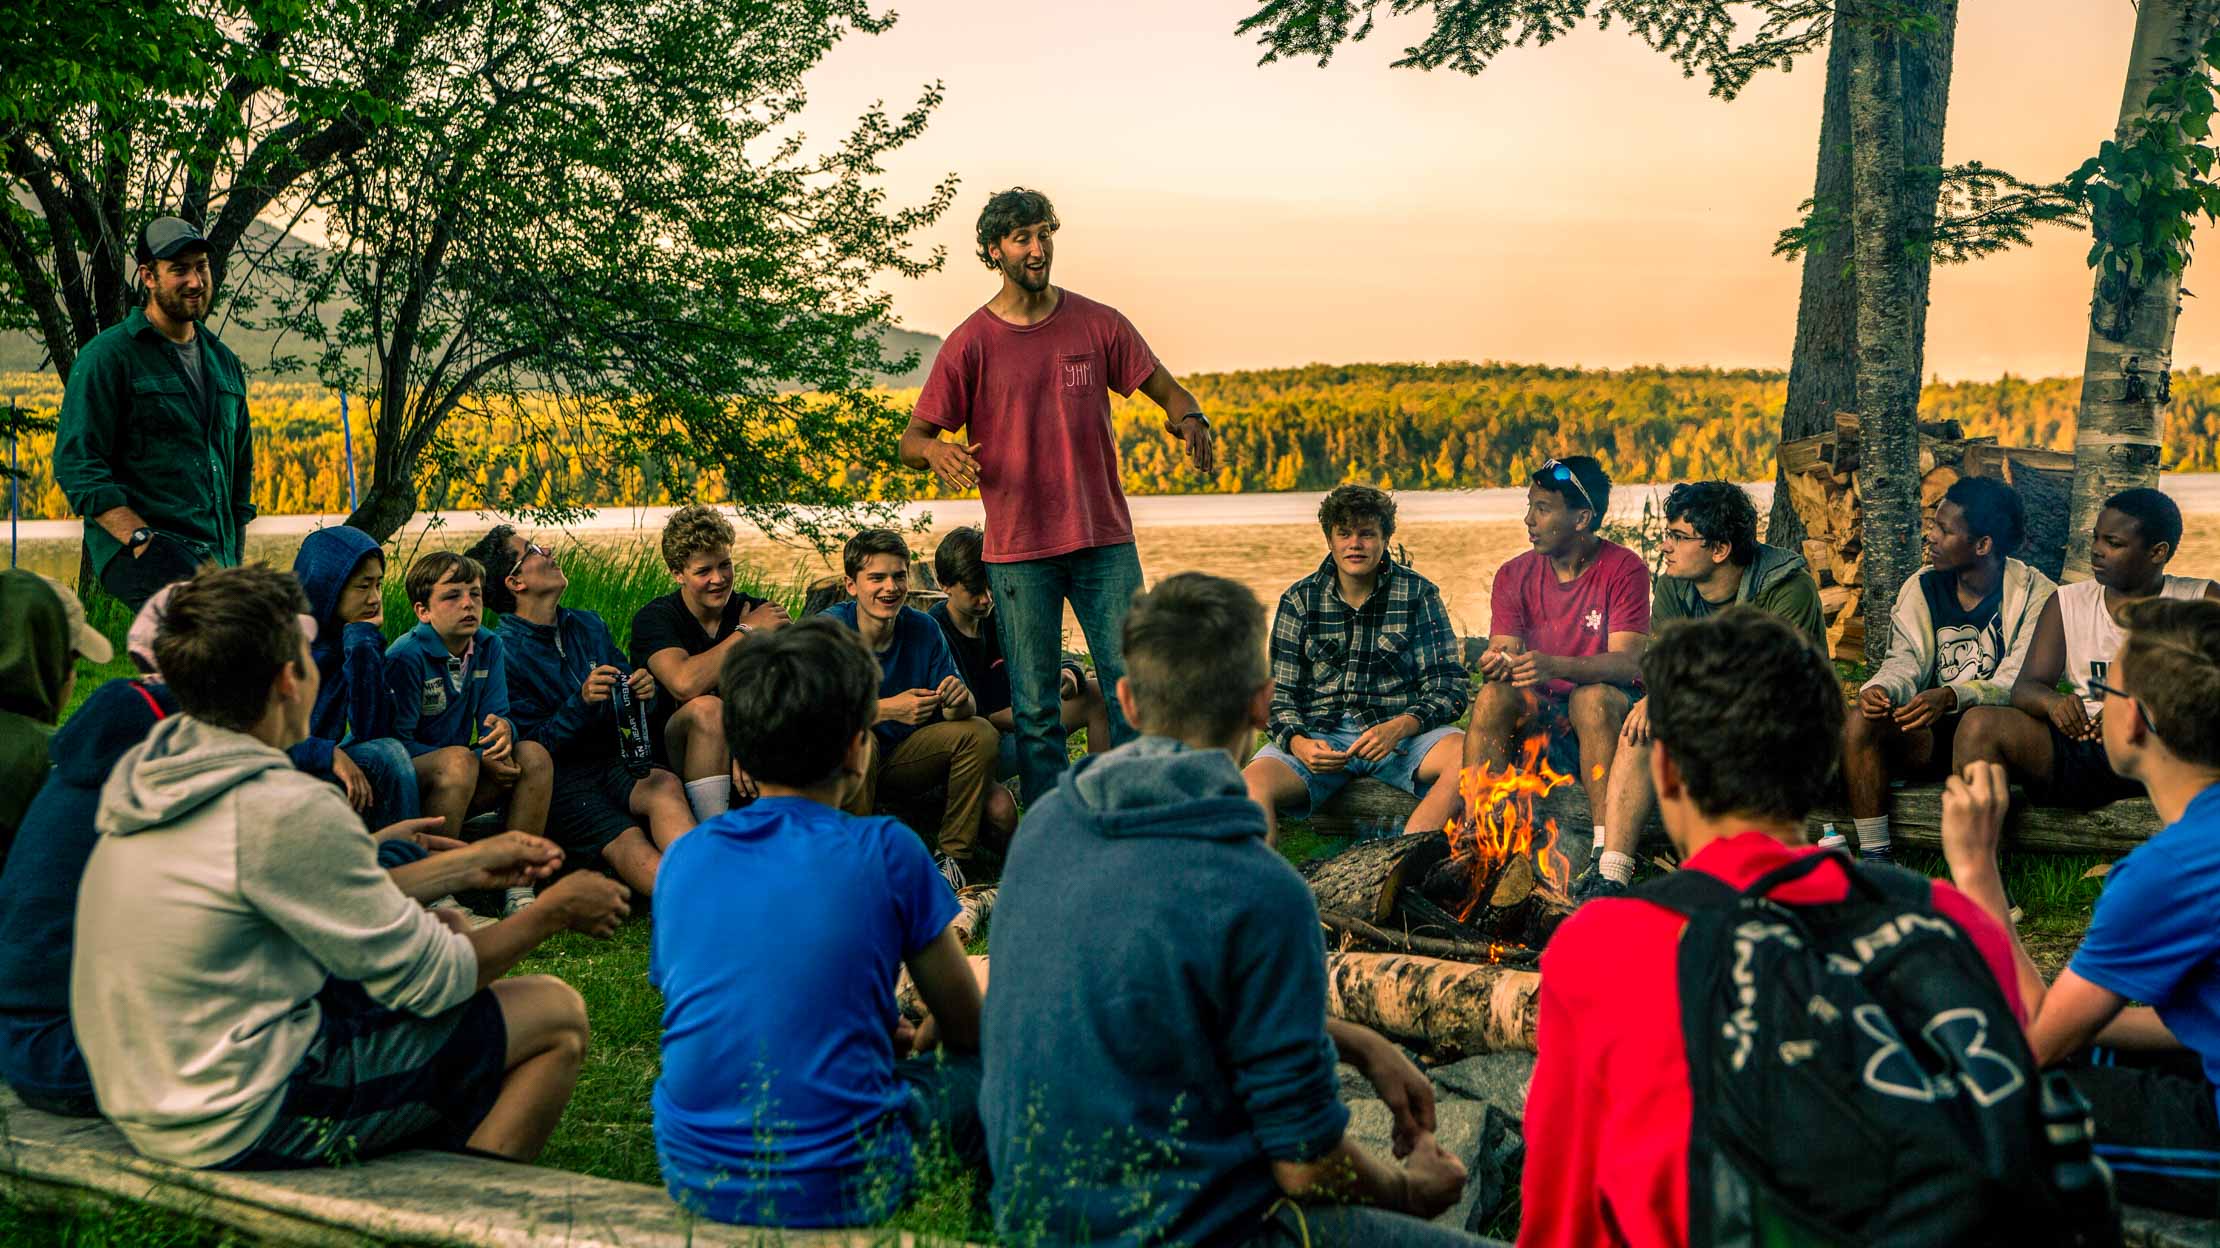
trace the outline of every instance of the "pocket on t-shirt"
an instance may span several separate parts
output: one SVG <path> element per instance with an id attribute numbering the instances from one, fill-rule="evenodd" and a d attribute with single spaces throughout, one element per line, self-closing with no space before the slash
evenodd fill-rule
<path id="1" fill-rule="evenodd" d="M 1067 419 L 1099 419 L 1104 411 L 1106 387 L 1103 359 L 1098 351 L 1059 353 L 1056 358 L 1056 372 L 1052 380 L 1057 392 L 1060 409 Z"/>

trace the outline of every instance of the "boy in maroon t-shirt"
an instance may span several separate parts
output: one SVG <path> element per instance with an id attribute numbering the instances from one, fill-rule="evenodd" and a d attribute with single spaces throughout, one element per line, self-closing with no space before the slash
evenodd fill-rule
<path id="1" fill-rule="evenodd" d="M 1059 691 L 1064 603 L 1070 602 L 1107 695 L 1122 674 L 1121 619 L 1143 581 L 1118 470 L 1108 393 L 1142 392 L 1166 412 L 1165 432 L 1179 438 L 1206 479 L 1213 468 L 1212 434 L 1196 400 L 1157 359 L 1131 323 L 1116 310 L 1049 284 L 1057 217 L 1046 196 L 1017 187 L 992 197 L 978 220 L 978 257 L 1003 280 L 999 293 L 950 334 L 938 353 L 900 444 L 901 459 L 912 468 L 930 468 L 951 490 L 979 489 L 987 520 L 984 557 L 1010 679 L 1023 799 L 1029 804 L 1047 793 L 1067 763 Z M 1134 737 L 1115 698 L 1108 698 L 1109 734 L 1117 745 Z M 939 436 L 963 431 L 955 442 Z"/>
<path id="2" fill-rule="evenodd" d="M 1465 740 L 1463 766 L 1500 768 L 1519 758 L 1521 741 L 1546 734 L 1552 766 L 1576 770 L 1597 820 L 1593 836 L 1600 843 L 1608 777 L 1622 724 L 1640 691 L 1639 661 L 1650 630 L 1650 578 L 1639 555 L 1598 535 L 1608 504 L 1611 480 L 1593 456 L 1548 460 L 1532 474 L 1525 522 L 1532 548 L 1499 568 L 1493 583 L 1489 648 L 1479 664 L 1486 681 L 1476 694 Z M 1409 827 L 1441 827 L 1459 813 L 1458 775 L 1445 773 L 1429 791 Z"/>
<path id="3" fill-rule="evenodd" d="M 1693 1110 L 1678 970 L 1684 917 L 1638 897 L 1589 900 L 1556 931 L 1542 958 L 1536 1035 L 1539 1055 L 1525 1108 L 1526 1139 L 1547 1142 L 1546 1163 L 1525 1166 L 1520 1248 L 1575 1248 L 1607 1242 L 1674 1247 L 1688 1243 L 1689 1140 Z M 1779 616 L 1744 605 L 1665 628 L 1642 660 L 1654 746 L 1649 763 L 1665 828 L 1688 869 L 1706 872 L 1739 889 L 1813 849 L 1805 846 L 1805 815 L 1831 788 L 1846 708 L 1831 665 Z M 1998 922 L 1958 889 L 1934 883 L 1934 908 L 1964 934 L 1996 978 L 2015 1016 L 2025 1019 L 2010 939 Z M 1770 894 L 1789 906 L 1841 901 L 1850 883 L 1839 865 L 1824 865 Z M 1966 812 L 1946 806 L 1945 825 Z"/>

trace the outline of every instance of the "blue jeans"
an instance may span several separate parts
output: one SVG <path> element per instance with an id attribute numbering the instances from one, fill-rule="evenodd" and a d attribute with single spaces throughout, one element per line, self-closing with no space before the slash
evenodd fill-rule
<path id="1" fill-rule="evenodd" d="M 1461 733 L 1454 723 L 1402 739 L 1386 758 L 1376 762 L 1351 757 L 1340 771 L 1314 772 L 1291 753 L 1273 744 L 1264 745 L 1253 759 L 1271 758 L 1287 767 L 1307 786 L 1308 813 L 1312 813 L 1354 779 L 1365 777 L 1376 778 L 1413 795 L 1420 796 L 1416 772 L 1427 755 L 1441 740 Z M 1323 741 L 1332 749 L 1345 751 L 1372 725 L 1350 717 L 1334 730 L 1323 733 L 1305 731 L 1300 735 Z"/>
<path id="2" fill-rule="evenodd" d="M 1107 701 L 1112 746 L 1123 744 L 1137 735 L 1125 719 L 1114 690 L 1123 673 L 1122 622 L 1132 600 L 1142 587 L 1142 574 L 1135 545 L 1127 544 L 1089 548 L 1050 558 L 985 565 L 996 604 L 994 614 L 1011 684 L 1022 801 L 1030 805 L 1049 793 L 1068 764 L 1066 738 L 1061 722 L 1059 682 L 1064 604 L 1069 601 L 1093 658 L 1095 673 Z"/>
<path id="3" fill-rule="evenodd" d="M 375 796 L 371 807 L 363 813 L 365 825 L 374 832 L 395 822 L 418 817 L 421 812 L 418 786 L 412 759 L 399 740 L 392 738 L 346 741 L 340 747 L 364 774 Z"/>

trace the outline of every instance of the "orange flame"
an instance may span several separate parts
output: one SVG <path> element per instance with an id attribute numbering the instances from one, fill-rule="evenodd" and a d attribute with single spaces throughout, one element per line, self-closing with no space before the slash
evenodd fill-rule
<path id="1" fill-rule="evenodd" d="M 1492 867 L 1512 857 L 1533 855 L 1545 882 L 1562 892 L 1570 885 L 1569 861 L 1554 847 L 1559 833 L 1554 819 L 1544 820 L 1537 834 L 1532 803 L 1574 779 L 1554 769 L 1543 756 L 1548 739 L 1538 736 L 1525 742 L 1518 765 L 1495 769 L 1487 764 L 1463 769 L 1458 780 L 1463 812 L 1444 826 L 1455 858 L 1473 863 L 1474 894 L 1457 916 L 1468 918 L 1484 900 L 1480 891 L 1494 873 Z"/>

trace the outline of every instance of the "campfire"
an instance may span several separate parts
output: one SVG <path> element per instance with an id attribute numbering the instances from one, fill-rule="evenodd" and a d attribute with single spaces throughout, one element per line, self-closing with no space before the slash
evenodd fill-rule
<path id="1" fill-rule="evenodd" d="M 1305 869 L 1335 950 L 1329 957 L 1331 1002 L 1337 1015 L 1366 1023 L 1448 1059 L 1498 1048 L 1533 1048 L 1533 1005 L 1541 949 L 1574 906 L 1569 895 L 1570 865 L 1556 847 L 1558 829 L 1554 819 L 1536 820 L 1535 801 L 1574 780 L 1547 763 L 1543 738 L 1527 741 L 1515 766 L 1467 768 L 1458 778 L 1464 813 L 1441 831 L 1364 842 Z"/>

